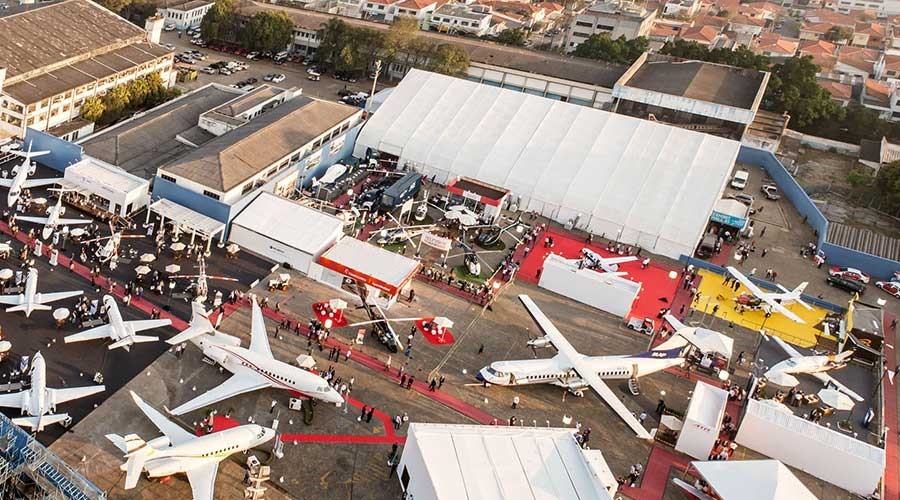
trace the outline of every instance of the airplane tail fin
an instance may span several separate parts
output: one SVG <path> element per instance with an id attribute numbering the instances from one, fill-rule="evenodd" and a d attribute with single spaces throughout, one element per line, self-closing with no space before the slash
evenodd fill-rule
<path id="1" fill-rule="evenodd" d="M 123 437 L 116 434 L 109 434 L 105 436 L 118 448 L 125 453 L 128 460 L 122 467 L 126 472 L 126 478 L 124 489 L 131 489 L 135 487 L 142 471 L 147 458 L 153 450 L 145 441 L 135 434 L 130 434 Z"/>
<path id="2" fill-rule="evenodd" d="M 203 305 L 196 301 L 192 302 L 192 315 L 189 327 L 166 341 L 171 345 L 176 345 L 193 339 L 204 334 L 215 334 L 216 330 L 209 320 Z"/>
<path id="3" fill-rule="evenodd" d="M 834 356 L 834 361 L 839 362 L 846 362 L 850 360 L 855 351 L 852 349 L 848 349 Z"/>
<path id="4" fill-rule="evenodd" d="M 808 282 L 802 282 L 801 284 L 796 287 L 793 291 L 793 293 L 798 295 L 798 296 L 803 293 L 808 284 Z"/>
<path id="5" fill-rule="evenodd" d="M 31 428 L 38 432 L 42 431 L 46 426 L 62 422 L 68 419 L 70 417 L 66 412 L 61 414 L 54 414 L 39 416 L 20 417 L 12 419 L 13 422 L 19 426 Z"/>
<path id="6" fill-rule="evenodd" d="M 7 308 L 5 312 L 26 312 L 26 314 L 30 314 L 30 312 L 37 310 L 52 310 L 51 306 L 43 304 L 19 304 L 21 305 L 12 306 Z"/>

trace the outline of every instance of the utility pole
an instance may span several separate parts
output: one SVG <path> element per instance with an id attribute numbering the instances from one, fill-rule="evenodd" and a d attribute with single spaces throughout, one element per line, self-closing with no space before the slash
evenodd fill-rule
<path id="1" fill-rule="evenodd" d="M 382 66 L 382 62 L 379 58 L 375 62 L 375 72 L 369 99 L 368 100 L 366 106 L 366 111 L 369 112 L 371 111 L 371 105 L 373 101 L 376 90 L 376 87 L 378 79 L 379 78 Z"/>

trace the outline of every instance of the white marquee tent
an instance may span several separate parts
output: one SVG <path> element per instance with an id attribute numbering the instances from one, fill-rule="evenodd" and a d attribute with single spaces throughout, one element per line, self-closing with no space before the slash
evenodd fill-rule
<path id="1" fill-rule="evenodd" d="M 511 190 L 521 209 L 535 210 L 561 223 L 573 222 L 575 226 L 674 258 L 691 253 L 700 239 L 716 201 L 721 196 L 739 150 L 739 142 L 653 122 L 413 69 L 398 85 L 364 127 L 357 140 L 354 154 L 360 158 L 370 149 L 398 156 L 400 165 L 409 165 L 443 183 L 456 176 L 467 176 Z"/>
<path id="2" fill-rule="evenodd" d="M 776 460 L 736 460 L 734 461 L 696 461 L 691 464 L 723 500 L 777 500 L 781 499 L 802 500 L 816 500 L 816 496 L 812 494 L 800 480 L 783 464 Z"/>

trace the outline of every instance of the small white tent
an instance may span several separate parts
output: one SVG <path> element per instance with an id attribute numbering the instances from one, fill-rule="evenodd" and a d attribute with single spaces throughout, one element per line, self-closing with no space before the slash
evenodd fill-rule
<path id="1" fill-rule="evenodd" d="M 696 461 L 691 464 L 722 500 L 816 500 L 816 498 L 788 468 L 778 460 L 748 460 L 744 461 Z"/>
<path id="2" fill-rule="evenodd" d="M 704 460 L 708 458 L 718 436 L 728 399 L 727 392 L 721 389 L 702 382 L 698 381 L 695 386 L 679 437 L 675 449 L 694 458 Z"/>

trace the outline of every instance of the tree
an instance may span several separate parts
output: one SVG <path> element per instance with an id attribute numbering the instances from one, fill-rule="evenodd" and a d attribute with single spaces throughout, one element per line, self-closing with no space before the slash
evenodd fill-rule
<path id="1" fill-rule="evenodd" d="M 794 56 L 775 66 L 770 79 L 766 95 L 767 109 L 778 112 L 787 112 L 791 117 L 791 124 L 799 128 L 805 127 L 819 119 L 828 118 L 832 119 L 836 118 L 842 119 L 843 110 L 831 98 L 829 93 L 817 83 L 816 77 L 819 67 L 812 62 L 812 58 L 808 56 L 802 57 Z"/>
<path id="2" fill-rule="evenodd" d="M 93 122 L 97 122 L 105 112 L 106 108 L 102 101 L 98 98 L 94 96 L 86 98 L 82 106 L 81 112 L 84 119 Z"/>
<path id="3" fill-rule="evenodd" d="M 689 60 L 696 60 L 728 65 L 745 68 L 750 68 L 765 71 L 769 69 L 771 62 L 766 56 L 756 54 L 743 45 L 733 50 L 722 48 L 710 49 L 696 42 L 679 39 L 673 42 L 667 42 L 660 51 L 662 54 Z"/>
<path id="4" fill-rule="evenodd" d="M 469 57 L 467 52 L 455 45 L 447 43 L 438 45 L 429 58 L 430 63 L 429 68 L 431 71 L 447 75 L 456 75 L 464 73 L 469 68 Z"/>
<path id="5" fill-rule="evenodd" d="M 327 22 L 323 24 L 318 34 L 319 41 L 319 46 L 314 56 L 315 62 L 326 63 L 336 61 L 339 56 L 342 49 L 351 37 L 353 28 L 339 18 L 334 17 Z"/>
<path id="6" fill-rule="evenodd" d="M 214 4 L 204 16 L 201 22 L 201 33 L 204 40 L 212 41 L 215 40 L 226 40 L 233 41 L 237 30 L 237 17 L 235 13 L 235 4 L 234 0 L 216 0 Z"/>
<path id="7" fill-rule="evenodd" d="M 875 177 L 872 175 L 871 171 L 868 167 L 858 166 L 850 171 L 847 176 L 848 182 L 856 189 L 863 189 L 871 187 L 873 181 Z"/>
<path id="8" fill-rule="evenodd" d="M 629 40 L 622 36 L 614 40 L 609 33 L 591 35 L 588 39 L 577 46 L 574 52 L 574 56 L 604 61 L 616 64 L 631 64 L 649 48 L 649 41 L 644 37 L 639 37 Z"/>
<path id="9" fill-rule="evenodd" d="M 100 5 L 117 14 L 120 12 L 131 3 L 131 0 L 96 0 Z"/>
<path id="10" fill-rule="evenodd" d="M 381 44 L 382 54 L 383 58 L 387 61 L 392 61 L 398 53 L 404 51 L 417 36 L 419 29 L 418 21 L 415 18 L 407 16 L 402 16 L 395 19 L 384 36 Z"/>
<path id="11" fill-rule="evenodd" d="M 844 27 L 840 26 L 834 26 L 827 31 L 824 36 L 826 40 L 830 41 L 834 43 L 840 43 L 848 41 L 853 38 L 853 33 L 848 29 Z"/>
<path id="12" fill-rule="evenodd" d="M 293 23 L 285 12 L 277 11 L 262 11 L 257 13 L 248 21 L 240 32 L 240 43 L 246 48 L 253 50 L 275 52 L 284 50 L 290 43 L 293 31 Z"/>
<path id="13" fill-rule="evenodd" d="M 894 211 L 900 208 L 900 161 L 894 161 L 880 168 L 875 180 L 875 190 L 879 196 L 882 203 L 882 208 L 890 211 Z"/>
<path id="14" fill-rule="evenodd" d="M 526 31 L 520 28 L 514 29 L 507 29 L 503 31 L 496 36 L 496 41 L 502 44 L 519 47 L 524 47 L 528 39 Z"/>

